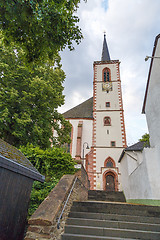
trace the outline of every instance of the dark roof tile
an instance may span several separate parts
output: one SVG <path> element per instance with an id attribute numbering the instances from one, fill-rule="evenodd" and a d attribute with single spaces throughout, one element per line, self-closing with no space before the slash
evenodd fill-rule
<path id="1" fill-rule="evenodd" d="M 118 162 L 122 162 L 121 161 L 126 151 L 142 151 L 144 147 L 148 147 L 150 146 L 146 143 L 148 142 L 142 141 L 140 142 L 138 142 L 128 147 L 123 150 L 119 159 Z"/>
<path id="2" fill-rule="evenodd" d="M 64 113 L 63 114 L 64 117 L 68 119 L 69 118 L 87 118 L 85 119 L 90 118 L 88 119 L 93 118 L 93 97 L 91 97 L 91 98 L 80 104 L 73 108 L 69 110 Z"/>

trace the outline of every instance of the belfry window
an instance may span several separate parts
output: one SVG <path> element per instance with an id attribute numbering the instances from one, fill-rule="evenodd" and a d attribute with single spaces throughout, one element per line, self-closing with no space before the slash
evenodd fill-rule
<path id="1" fill-rule="evenodd" d="M 110 69 L 106 68 L 103 70 L 103 81 L 106 82 L 110 82 L 111 81 L 110 76 L 111 78 L 110 73 Z"/>
<path id="2" fill-rule="evenodd" d="M 111 124 L 111 118 L 107 116 L 108 117 L 104 117 L 104 126 L 110 126 Z"/>

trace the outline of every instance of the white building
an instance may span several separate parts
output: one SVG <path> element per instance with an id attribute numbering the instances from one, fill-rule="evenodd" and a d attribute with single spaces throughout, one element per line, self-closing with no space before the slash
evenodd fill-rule
<path id="1" fill-rule="evenodd" d="M 119 65 L 120 65 L 119 60 L 111 60 L 108 49 L 105 34 L 104 37 L 102 56 L 101 61 L 95 61 L 93 65 L 94 69 L 93 92 L 93 97 L 64 113 L 64 117 L 69 120 L 72 125 L 70 152 L 72 156 L 75 160 L 83 162 L 88 173 L 89 179 L 90 179 L 91 189 L 115 190 L 116 191 L 121 190 L 121 184 L 119 166 L 118 160 L 122 151 L 126 146 L 126 138 L 124 120 L 124 116 L 122 100 L 121 85 Z M 89 146 L 89 151 L 85 148 Z"/>
<path id="2" fill-rule="evenodd" d="M 122 175 L 122 184 L 126 198 L 129 199 L 145 199 L 160 200 L 160 144 L 160 35 L 158 35 L 155 40 L 155 42 L 151 62 L 149 72 L 142 113 L 146 114 L 147 123 L 150 136 L 150 148 L 144 148 L 143 143 L 137 143 L 130 147 L 123 150 L 122 154 L 119 160 L 121 167 L 120 167 Z"/>

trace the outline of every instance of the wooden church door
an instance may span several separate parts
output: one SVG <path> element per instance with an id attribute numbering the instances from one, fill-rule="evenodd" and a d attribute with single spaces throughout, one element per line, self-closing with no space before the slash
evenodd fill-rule
<path id="1" fill-rule="evenodd" d="M 115 191 L 115 180 L 113 175 L 107 175 L 106 178 L 106 191 Z"/>

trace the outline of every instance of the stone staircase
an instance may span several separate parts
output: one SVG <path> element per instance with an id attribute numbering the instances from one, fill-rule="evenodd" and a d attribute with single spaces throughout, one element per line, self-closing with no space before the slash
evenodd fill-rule
<path id="1" fill-rule="evenodd" d="M 89 200 L 84 202 L 74 202 L 72 206 L 66 223 L 65 230 L 64 234 L 62 236 L 62 240 L 86 240 L 117 239 L 139 239 L 150 240 L 155 239 L 160 240 L 160 207 L 149 206 L 141 205 L 128 204 L 124 202 L 125 200 L 123 196 L 123 202 L 118 202 L 121 194 L 117 193 L 117 199 L 115 198 L 116 194 L 112 193 L 102 193 L 98 192 L 99 197 L 94 193 L 98 191 L 89 191 Z M 109 202 L 112 198 L 115 202 Z M 95 195 L 95 201 L 93 195 Z"/>
<path id="2" fill-rule="evenodd" d="M 89 190 L 88 193 L 88 200 L 100 201 L 104 201 L 119 202 L 126 202 L 126 200 L 123 192 L 119 192 L 111 191 L 108 192 L 99 190 Z"/>

